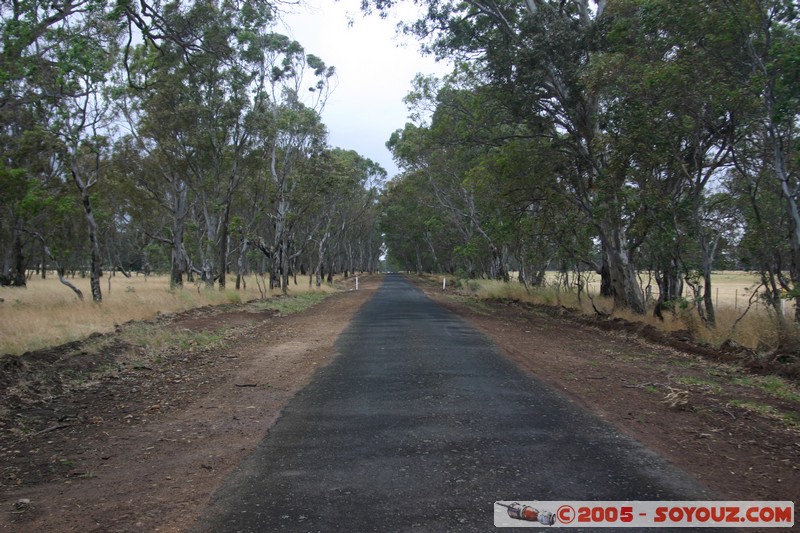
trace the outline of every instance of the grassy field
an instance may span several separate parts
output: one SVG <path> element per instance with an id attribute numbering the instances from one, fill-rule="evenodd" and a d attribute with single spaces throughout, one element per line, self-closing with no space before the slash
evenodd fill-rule
<path id="1" fill-rule="evenodd" d="M 10 353 L 17 354 L 83 338 L 94 332 L 107 332 L 113 330 L 114 326 L 132 320 L 148 320 L 160 314 L 176 312 L 202 306 L 244 302 L 261 298 L 254 275 L 246 278 L 246 289 L 234 291 L 235 278 L 229 277 L 226 290 L 212 289 L 190 283 L 180 290 L 170 290 L 168 276 L 134 276 L 130 278 L 117 275 L 102 279 L 103 302 L 98 304 L 91 301 L 89 280 L 77 278 L 68 280 L 84 292 L 86 301 L 81 302 L 70 289 L 62 285 L 54 275 L 45 280 L 35 277 L 29 280 L 27 288 L 0 287 L 0 354 Z M 324 284 L 320 289 L 308 289 L 308 278 L 298 278 L 298 285 L 289 284 L 289 294 L 317 291 L 329 292 L 335 289 Z M 282 294 L 277 289 L 270 296 Z"/>
<path id="2" fill-rule="evenodd" d="M 626 310 L 615 309 L 612 300 L 599 297 L 599 276 L 593 274 L 590 279 L 589 290 L 593 297 L 595 306 L 601 311 L 628 320 L 648 323 L 667 331 L 690 330 L 697 339 L 717 345 L 730 338 L 749 348 L 768 350 L 776 347 L 779 339 L 776 317 L 760 301 L 754 304 L 744 318 L 734 325 L 744 312 L 758 279 L 753 273 L 737 271 L 714 272 L 712 283 L 718 325 L 713 329 L 704 327 L 695 310 L 690 306 L 684 309 L 678 309 L 674 314 L 666 313 L 664 323 L 652 316 L 652 311 L 643 317 Z M 481 298 L 512 298 L 533 303 L 577 308 L 587 314 L 593 314 L 592 302 L 584 295 L 580 302 L 574 286 L 567 291 L 559 282 L 559 278 L 554 271 L 547 274 L 546 287 L 533 289 L 528 293 L 522 285 L 516 282 L 508 283 L 489 280 L 460 280 L 458 289 Z M 654 280 L 651 304 L 658 295 Z M 684 287 L 685 297 L 691 299 L 690 288 Z M 647 285 L 648 279 L 646 273 L 642 278 L 643 286 Z"/>
<path id="3" fill-rule="evenodd" d="M 754 287 L 760 283 L 758 276 L 752 272 L 736 271 L 721 271 L 712 273 L 712 292 L 715 307 L 741 309 L 746 307 Z M 654 279 L 650 280 L 647 275 L 642 275 L 642 286 L 646 287 L 650 281 L 652 299 L 658 299 L 658 288 Z M 593 275 L 590 286 L 595 293 L 599 292 L 600 283 L 598 275 Z M 683 296 L 688 299 L 693 298 L 690 287 L 684 283 Z M 552 273 L 553 279 L 556 273 Z"/>

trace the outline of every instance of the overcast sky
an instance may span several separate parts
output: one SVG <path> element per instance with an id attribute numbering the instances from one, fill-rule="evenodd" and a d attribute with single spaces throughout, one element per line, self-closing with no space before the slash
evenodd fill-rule
<path id="1" fill-rule="evenodd" d="M 442 75 L 447 71 L 446 67 L 419 53 L 416 42 L 395 33 L 397 18 L 382 19 L 377 15 L 364 16 L 359 12 L 359 0 L 310 0 L 307 7 L 294 7 L 295 13 L 283 16 L 286 28 L 278 28 L 298 41 L 308 53 L 316 55 L 337 69 L 336 87 L 321 116 L 329 131 L 329 143 L 333 146 L 354 150 L 382 165 L 392 178 L 398 171 L 385 144 L 392 132 L 403 127 L 407 120 L 408 112 L 402 100 L 411 88 L 411 81 L 417 73 Z M 352 26 L 348 26 L 349 19 L 353 21 Z"/>

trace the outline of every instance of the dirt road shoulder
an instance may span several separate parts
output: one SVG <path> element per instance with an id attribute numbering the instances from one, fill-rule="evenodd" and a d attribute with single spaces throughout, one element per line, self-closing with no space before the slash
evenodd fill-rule
<path id="1" fill-rule="evenodd" d="M 731 500 L 795 500 L 800 491 L 800 395 L 796 387 L 746 372 L 742 369 L 646 342 L 639 338 L 586 326 L 568 317 L 553 316 L 535 308 L 508 302 L 489 302 L 442 293 L 441 287 L 410 277 L 432 298 L 459 315 L 493 339 L 523 371 L 530 372 L 691 474 L 718 494 Z"/>
<path id="2" fill-rule="evenodd" d="M 273 311 L 257 312 L 236 308 L 221 312 L 208 309 L 185 313 L 174 320 L 163 320 L 165 334 L 187 339 L 179 349 L 149 357 L 119 342 L 114 353 L 79 353 L 73 363 L 113 366 L 89 381 L 55 389 L 52 395 L 34 393 L 24 382 L 24 371 L 13 384 L 4 383 L 0 461 L 4 464 L 0 488 L 0 530 L 17 532 L 60 531 L 103 532 L 180 531 L 190 525 L 224 476 L 262 440 L 291 397 L 309 382 L 315 370 L 335 357 L 333 343 L 355 313 L 380 285 L 380 277 L 361 278 L 360 290 L 341 292 L 302 312 L 286 315 Z M 206 336 L 218 337 L 208 350 L 197 345 Z M 65 365 L 55 354 L 49 354 L 54 366 Z M 31 424 L 26 429 L 17 423 L 22 417 Z"/>

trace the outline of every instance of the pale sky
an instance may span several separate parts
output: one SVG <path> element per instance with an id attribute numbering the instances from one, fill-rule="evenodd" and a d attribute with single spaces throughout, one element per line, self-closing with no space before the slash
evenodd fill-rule
<path id="1" fill-rule="evenodd" d="M 422 56 L 415 41 L 396 33 L 397 17 L 382 20 L 376 13 L 366 17 L 360 13 L 358 0 L 310 0 L 307 7 L 296 7 L 293 14 L 286 14 L 282 18 L 287 28 L 277 28 L 295 39 L 310 53 L 318 56 L 328 65 L 335 66 L 337 74 L 336 87 L 321 115 L 329 131 L 329 143 L 333 146 L 354 150 L 380 164 L 388 171 L 391 179 L 398 171 L 385 144 L 392 132 L 403 127 L 407 121 L 408 112 L 402 100 L 411 88 L 411 82 L 417 73 L 444 75 L 448 70 L 445 65 L 436 63 L 432 57 Z M 354 21 L 348 28 L 348 20 Z"/>

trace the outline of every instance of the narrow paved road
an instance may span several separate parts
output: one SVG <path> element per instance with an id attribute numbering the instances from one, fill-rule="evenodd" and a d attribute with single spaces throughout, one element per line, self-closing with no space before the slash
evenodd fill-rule
<path id="1" fill-rule="evenodd" d="M 390 275 L 337 342 L 338 357 L 316 375 L 311 384 L 292 400 L 263 443 L 215 495 L 207 512 L 198 522 L 197 532 L 350 531 L 493 531 L 493 502 L 497 500 L 686 500 L 711 497 L 694 481 L 568 401 L 542 383 L 518 371 L 487 338 L 433 302 L 399 276 Z"/>

